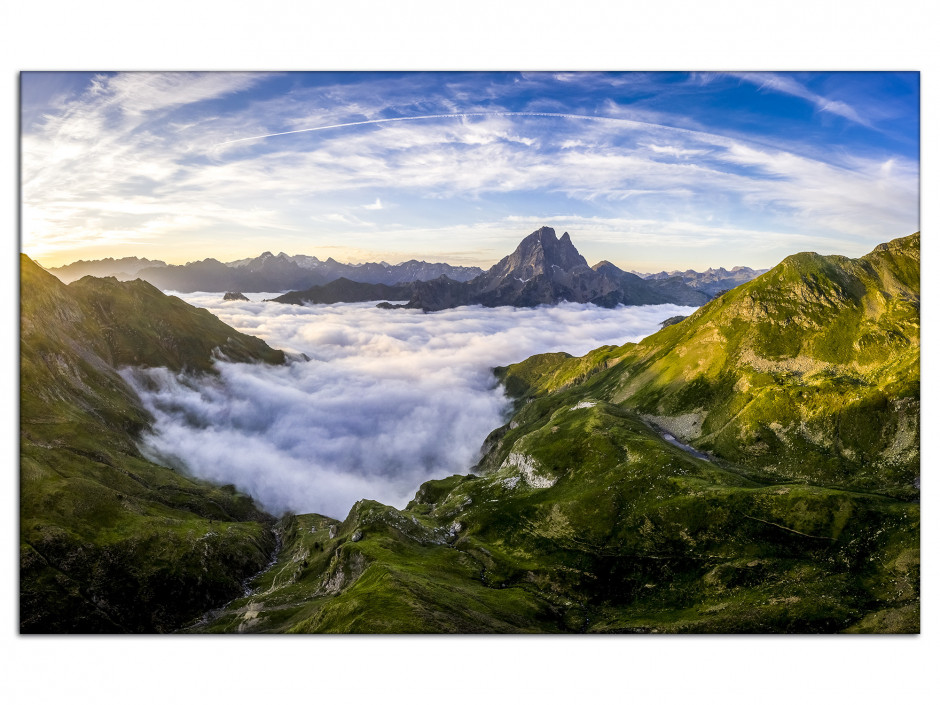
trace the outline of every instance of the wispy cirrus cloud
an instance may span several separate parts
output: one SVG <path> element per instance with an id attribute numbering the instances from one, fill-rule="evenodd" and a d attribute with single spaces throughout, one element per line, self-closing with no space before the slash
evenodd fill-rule
<path id="1" fill-rule="evenodd" d="M 876 242 L 917 228 L 918 168 L 916 156 L 891 150 L 791 139 L 792 125 L 774 133 L 765 119 L 760 134 L 733 127 L 741 110 L 709 108 L 728 86 L 753 86 L 754 106 L 764 91 L 786 92 L 823 107 L 824 99 L 787 75 L 710 76 L 710 81 L 657 74 L 446 74 L 276 76 L 263 74 L 120 74 L 95 77 L 84 92 L 55 102 L 44 118 L 25 126 L 23 141 L 24 248 L 40 258 L 70 251 L 85 257 L 135 253 L 175 261 L 218 255 L 219 242 L 234 256 L 251 256 L 265 249 L 310 253 L 341 242 L 371 250 L 384 233 L 383 250 L 425 259 L 511 215 L 570 213 L 586 219 L 659 221 L 649 235 L 666 234 L 671 221 L 723 223 L 738 230 Z M 437 231 L 437 243 L 410 240 L 408 231 Z M 504 232 L 504 248 L 527 233 Z M 136 251 L 104 251 L 123 240 Z M 852 115 L 830 99 L 828 110 Z"/>
<path id="2" fill-rule="evenodd" d="M 134 72 L 94 78 L 88 89 L 89 102 L 94 112 L 114 108 L 131 120 L 138 120 L 144 115 L 176 107 L 214 99 L 248 89 L 266 78 L 261 74 L 256 73 L 180 72 Z"/>
<path id="3" fill-rule="evenodd" d="M 811 103 L 819 110 L 837 115 L 866 127 L 872 127 L 870 120 L 857 112 L 855 108 L 842 101 L 828 98 L 812 91 L 793 77 L 774 73 L 756 72 L 758 73 L 741 72 L 732 74 L 736 77 L 756 85 L 763 89 L 775 91 L 803 99 Z"/>

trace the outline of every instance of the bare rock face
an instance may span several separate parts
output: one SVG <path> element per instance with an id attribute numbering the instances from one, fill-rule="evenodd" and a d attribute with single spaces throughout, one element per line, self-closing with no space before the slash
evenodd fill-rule
<path id="1" fill-rule="evenodd" d="M 228 301 L 250 301 L 245 295 L 239 292 L 228 292 L 224 294 L 223 300 Z"/>
<path id="2" fill-rule="evenodd" d="M 493 291 L 513 279 L 524 283 L 540 275 L 552 278 L 558 274 L 565 274 L 579 267 L 588 269 L 587 262 L 573 245 L 567 232 L 558 240 L 552 228 L 542 227 L 522 240 L 513 253 L 503 259 L 477 280 L 482 279 L 482 291 Z"/>
<path id="3" fill-rule="evenodd" d="M 684 320 L 688 316 L 674 316 L 660 322 L 660 329 L 662 329 L 680 322 Z"/>

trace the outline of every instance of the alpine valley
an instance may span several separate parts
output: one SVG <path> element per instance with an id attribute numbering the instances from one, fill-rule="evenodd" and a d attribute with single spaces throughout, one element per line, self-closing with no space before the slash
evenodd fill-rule
<path id="1" fill-rule="evenodd" d="M 143 281 L 143 273 L 178 271 L 161 263 L 111 261 L 135 282 L 88 275 L 66 284 L 21 256 L 21 632 L 203 632 L 468 633 L 472 632 L 917 633 L 919 629 L 920 233 L 883 243 L 862 258 L 796 253 L 764 273 L 744 268 L 639 276 L 604 262 L 590 267 L 565 235 L 542 227 L 487 272 L 416 264 L 399 278 L 356 281 L 347 272 L 327 281 L 282 278 L 286 270 L 317 271 L 285 256 L 206 267 L 225 276 L 200 291 L 296 290 L 278 299 L 286 303 L 379 300 L 431 311 L 465 305 L 532 306 L 568 301 L 606 306 L 671 303 L 701 307 L 637 343 L 603 346 L 581 357 L 548 352 L 493 371 L 515 404 L 506 424 L 489 433 L 477 464 L 464 474 L 425 482 L 403 510 L 364 498 L 343 518 L 315 514 L 270 516 L 236 488 L 196 480 L 144 458 L 137 442 L 154 421 L 119 371 L 127 367 L 161 367 L 211 377 L 215 358 L 267 365 L 303 364 Z M 256 287 L 219 270 L 262 270 L 281 267 L 278 287 Z M 171 276 L 160 286 L 184 288 Z"/>

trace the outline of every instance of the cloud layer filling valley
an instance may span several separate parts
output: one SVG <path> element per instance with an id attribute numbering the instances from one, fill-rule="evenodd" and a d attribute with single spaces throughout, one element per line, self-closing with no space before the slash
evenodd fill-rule
<path id="1" fill-rule="evenodd" d="M 221 302 L 219 294 L 184 294 L 186 301 L 209 309 L 238 330 L 261 337 L 273 347 L 306 354 L 311 360 L 280 367 L 217 362 L 220 377 L 195 379 L 159 369 L 124 372 L 156 419 L 152 432 L 142 439 L 144 452 L 157 461 L 219 483 L 230 483 L 250 494 L 270 512 L 316 512 L 342 519 L 355 501 L 366 498 L 403 508 L 423 481 L 467 472 L 479 457 L 479 449 L 488 433 L 503 423 L 510 404 L 492 374 L 492 367 L 520 361 L 535 353 L 557 351 L 580 355 L 603 344 L 636 341 L 658 329 L 664 318 L 691 313 L 693 309 L 671 305 L 600 309 L 591 305 L 571 304 L 530 309 L 468 307 L 429 314 L 408 310 L 381 311 L 369 303 L 301 307 L 259 302 Z"/>

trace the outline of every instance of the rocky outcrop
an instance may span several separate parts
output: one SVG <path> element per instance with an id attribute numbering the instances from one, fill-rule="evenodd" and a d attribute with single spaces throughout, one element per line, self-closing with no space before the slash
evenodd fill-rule
<path id="1" fill-rule="evenodd" d="M 686 318 L 686 316 L 674 316 L 664 320 L 659 323 L 661 329 L 680 322 Z"/>

